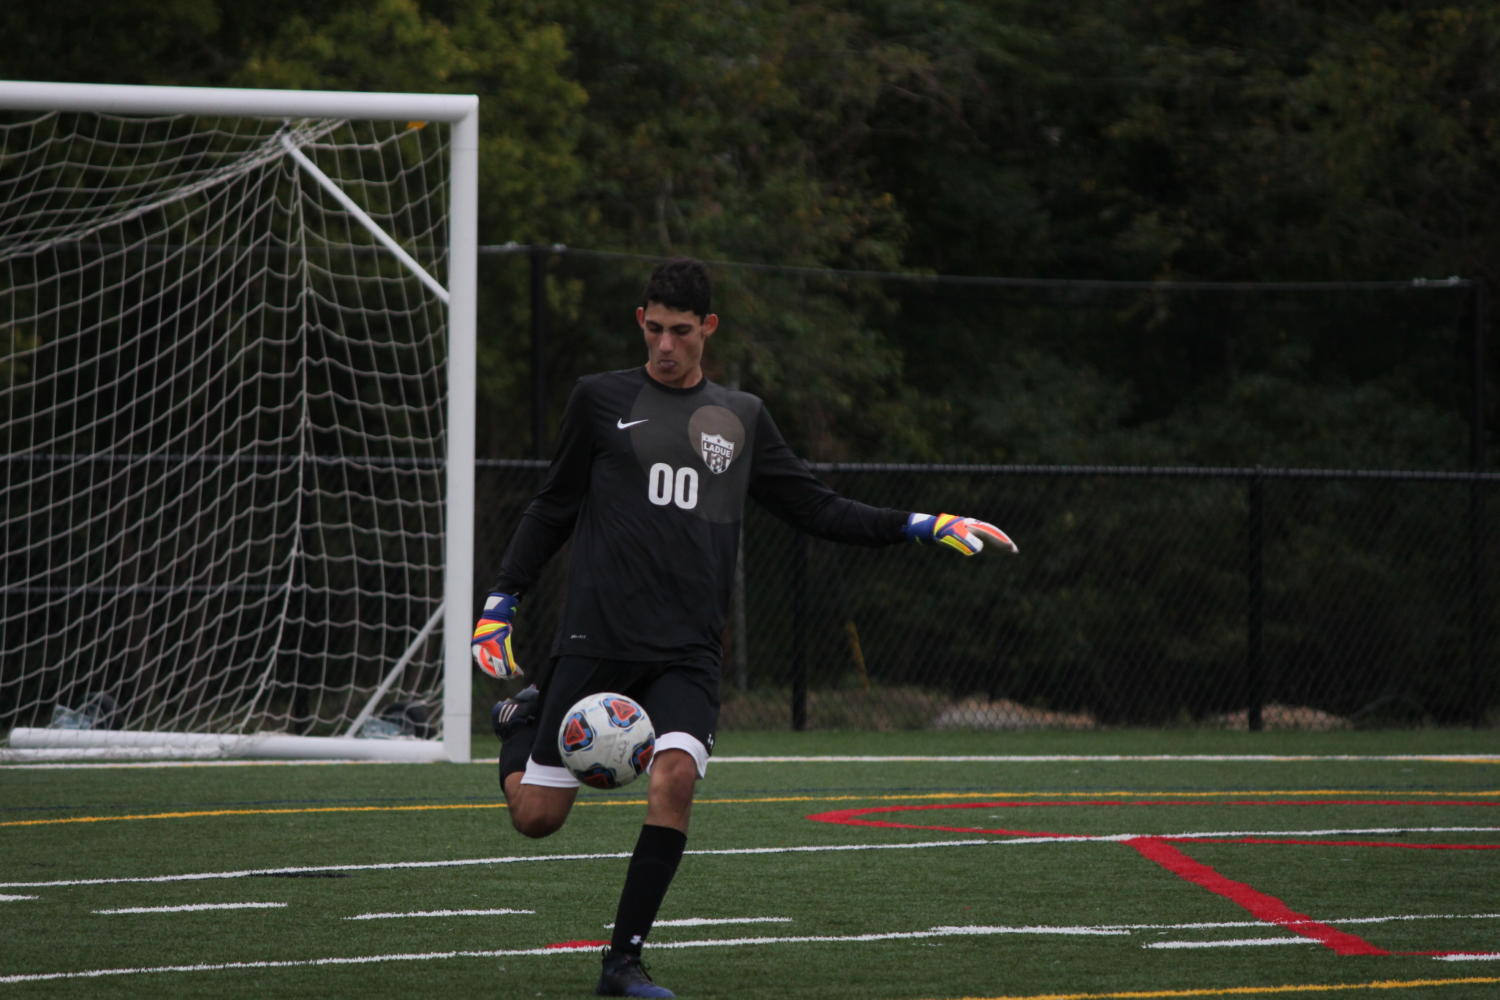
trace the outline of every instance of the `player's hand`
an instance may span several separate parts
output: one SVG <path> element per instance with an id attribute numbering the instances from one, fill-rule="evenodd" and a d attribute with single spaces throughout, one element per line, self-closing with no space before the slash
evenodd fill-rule
<path id="1" fill-rule="evenodd" d="M 487 597 L 483 613 L 476 626 L 471 643 L 472 654 L 479 668 L 487 674 L 498 679 L 506 679 L 519 676 L 524 672 L 516 662 L 511 645 L 514 615 L 518 602 L 514 596 L 496 592 Z"/>
<path id="2" fill-rule="evenodd" d="M 1018 551 L 1017 546 L 1007 535 L 995 526 L 982 520 L 948 514 L 935 515 L 911 513 L 903 530 L 906 536 L 919 543 L 947 545 L 965 556 L 972 556 L 983 550 L 986 542 L 1006 548 L 1013 553 Z"/>

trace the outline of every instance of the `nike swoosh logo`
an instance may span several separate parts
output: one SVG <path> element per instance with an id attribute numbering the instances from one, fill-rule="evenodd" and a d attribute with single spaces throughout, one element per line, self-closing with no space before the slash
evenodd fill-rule
<path id="1" fill-rule="evenodd" d="M 651 418 L 647 418 L 626 422 L 621 418 L 617 418 L 617 428 L 623 430 L 646 422 Z"/>

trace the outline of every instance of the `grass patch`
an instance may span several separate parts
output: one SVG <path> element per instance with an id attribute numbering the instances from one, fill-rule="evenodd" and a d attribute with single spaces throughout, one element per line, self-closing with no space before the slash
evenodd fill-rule
<path id="1" fill-rule="evenodd" d="M 1487 753 L 1487 735 L 1462 731 L 1247 733 L 1204 731 L 781 733 L 727 730 L 698 800 L 689 850 L 647 954 L 657 978 L 684 997 L 937 998 L 1214 989 L 1444 980 L 1448 985 L 1371 992 L 1370 996 L 1493 996 L 1495 963 L 1446 963 L 1416 952 L 1493 950 L 1497 937 L 1492 887 L 1500 882 L 1500 851 L 1361 846 L 1357 841 L 1487 847 L 1500 842 L 1496 764 L 1422 759 L 1421 755 Z M 516 837 L 496 801 L 493 764 L 0 768 L 0 896 L 0 917 L 6 928 L 0 978 L 56 974 L 60 979 L 0 982 L 0 996 L 400 996 L 439 989 L 490 996 L 575 997 L 590 991 L 598 959 L 546 946 L 604 938 L 643 807 L 644 786 L 582 795 L 567 828 L 544 842 Z M 1248 832 L 1391 831 L 1321 837 L 1316 845 L 1189 841 L 1176 846 L 1199 863 L 1319 921 L 1365 920 L 1341 926 L 1390 955 L 1348 957 L 1315 942 L 1256 947 L 1225 943 L 1248 937 L 1297 938 L 1121 843 L 1073 837 L 1023 845 L 986 829 L 1097 836 Z M 753 762 L 736 756 L 998 756 L 997 760 Z M 871 809 L 922 829 L 838 825 L 808 818 L 834 810 Z M 271 907 L 107 915 L 103 909 L 278 903 Z M 320 866 L 326 878 L 233 874 Z M 412 911 L 442 915 L 356 920 L 362 914 Z M 1221 942 L 1218 947 L 1160 948 L 1176 941 Z M 500 909 L 526 912 L 467 916 L 462 911 Z"/>

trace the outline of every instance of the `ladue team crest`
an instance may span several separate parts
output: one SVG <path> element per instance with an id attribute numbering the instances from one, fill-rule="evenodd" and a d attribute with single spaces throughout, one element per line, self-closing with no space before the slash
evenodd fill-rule
<path id="1" fill-rule="evenodd" d="M 710 434 L 704 431 L 700 435 L 700 453 L 708 469 L 715 474 L 720 474 L 727 470 L 734 456 L 735 443 L 719 434 Z"/>

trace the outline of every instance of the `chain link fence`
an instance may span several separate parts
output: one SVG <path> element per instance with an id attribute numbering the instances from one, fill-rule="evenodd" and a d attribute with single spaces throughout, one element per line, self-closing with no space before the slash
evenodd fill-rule
<path id="1" fill-rule="evenodd" d="M 871 551 L 804 538 L 752 505 L 745 525 L 741 585 L 725 648 L 725 728 L 1078 728 L 1131 725 L 1254 728 L 1496 724 L 1500 719 L 1494 658 L 1493 512 L 1493 332 L 1484 282 L 1466 279 L 1267 283 L 1095 281 L 891 274 L 714 261 L 716 304 L 730 326 L 714 342 L 715 378 L 766 397 L 787 437 L 803 454 L 844 461 L 813 466 L 839 492 L 882 507 L 979 515 L 1011 533 L 1021 554 L 972 558 L 907 546 Z M 487 341 L 511 374 L 504 398 L 530 401 L 530 441 L 498 417 L 481 425 L 480 507 L 477 582 L 482 587 L 541 475 L 549 434 L 577 373 L 640 363 L 640 346 L 624 314 L 653 258 L 559 247 L 481 247 L 492 314 L 514 316 Z M 521 611 L 521 657 L 547 656 L 564 559 Z M 888 432 L 905 421 L 928 436 L 920 442 Z M 1001 465 L 855 464 L 872 461 L 968 462 Z"/>
<path id="2" fill-rule="evenodd" d="M 1494 633 L 1497 481 L 1493 384 L 1500 375 L 1484 285 L 1470 280 L 1264 284 L 1069 281 L 879 274 L 717 261 L 715 299 L 733 327 L 716 335 L 713 377 L 766 397 L 789 441 L 804 454 L 850 461 L 813 466 L 838 491 L 881 507 L 978 515 L 1010 532 L 1021 553 L 970 558 L 905 545 L 870 551 L 806 538 L 752 505 L 745 524 L 740 586 L 725 646 L 724 728 L 1078 728 L 1134 725 L 1262 728 L 1500 724 Z M 642 346 L 628 316 L 653 257 L 511 245 L 482 249 L 476 609 L 524 506 L 543 483 L 551 431 L 578 374 L 640 364 Z M 430 608 L 436 584 L 398 578 L 403 564 L 364 535 L 349 536 L 371 578 L 339 586 L 304 618 L 340 624 L 304 628 L 277 681 L 295 682 L 328 650 L 356 664 L 335 686 L 371 687 L 410 639 L 396 629 L 360 627 L 407 619 L 402 601 Z M 10 565 L 4 579 L 12 631 L 40 637 L 35 660 L 67 663 L 69 625 L 33 609 L 40 583 Z M 567 564 L 564 552 L 522 607 L 516 651 L 528 666 L 548 656 Z M 30 660 L 12 656 L 0 674 L 0 722 L 23 723 L 20 701 L 45 709 L 64 694 L 43 689 Z M 475 726 L 508 688 L 476 674 Z M 98 491 L 92 472 L 69 482 L 55 518 Z M 18 483 L 55 458 L 11 452 L 6 473 Z M 968 462 L 971 458 L 1007 465 L 865 464 L 870 458 Z M 374 478 L 365 492 L 378 507 L 400 491 Z M 79 469 L 102 469 L 127 455 L 81 455 Z M 187 571 L 152 582 L 183 590 Z M 378 607 L 359 598 L 370 585 L 386 595 Z M 435 671 L 435 644 L 418 661 Z"/>
<path id="3" fill-rule="evenodd" d="M 1500 689 L 1494 664 L 1493 585 L 1487 576 L 1500 544 L 1489 525 L 1500 475 L 1362 471 L 819 464 L 814 471 L 838 491 L 878 506 L 969 514 L 994 521 L 1017 541 L 1021 553 L 964 559 L 951 552 L 901 545 L 873 551 L 807 538 L 752 504 L 745 523 L 742 576 L 725 650 L 724 729 L 771 728 L 944 729 L 1090 728 L 1129 725 L 1315 729 L 1427 725 L 1494 725 L 1500 718 Z M 543 462 L 494 460 L 481 466 L 479 532 L 493 550 L 479 553 L 478 583 L 485 584 L 521 511 L 541 481 Z M 566 561 L 564 552 L 522 609 L 516 650 L 523 664 L 548 655 Z"/>

